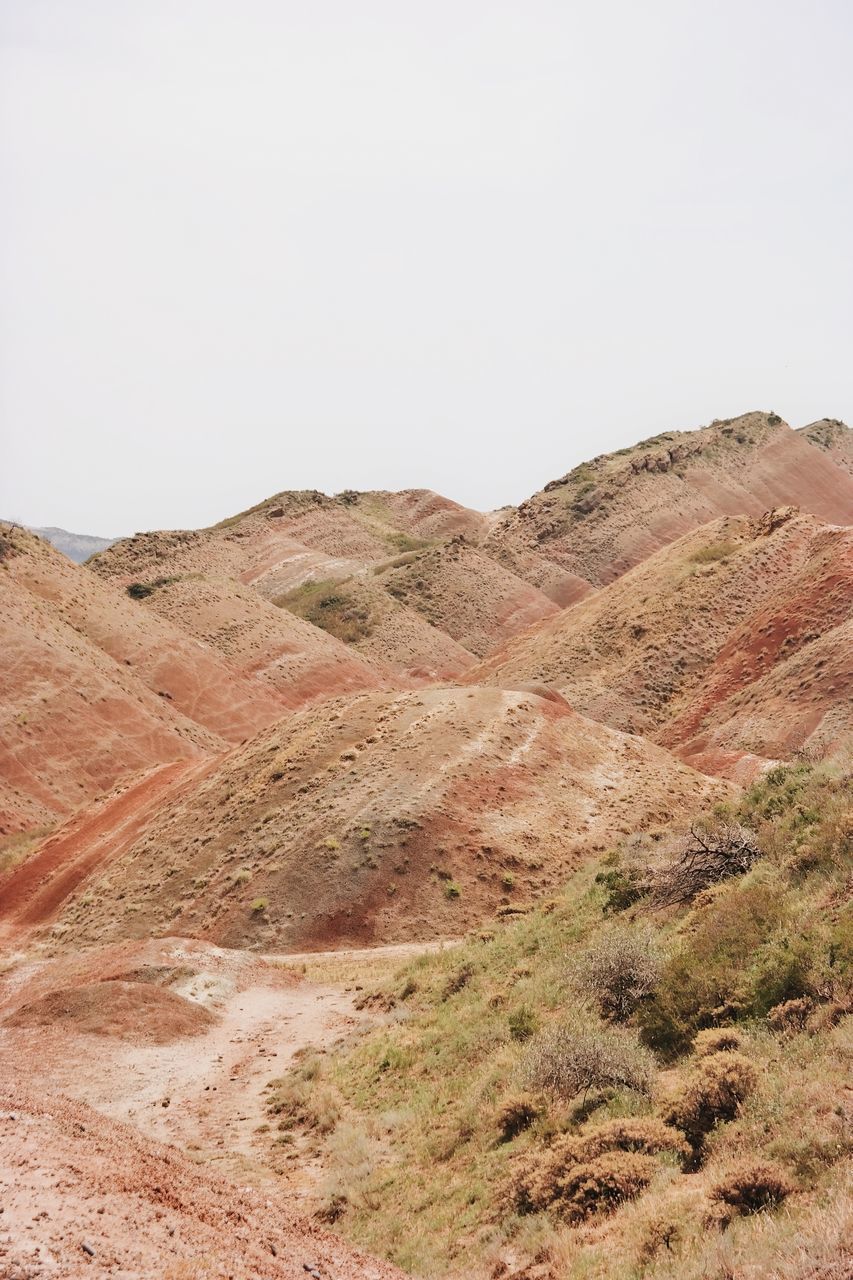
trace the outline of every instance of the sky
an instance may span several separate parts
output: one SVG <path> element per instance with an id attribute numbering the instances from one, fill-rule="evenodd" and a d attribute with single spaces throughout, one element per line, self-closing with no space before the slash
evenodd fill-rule
<path id="1" fill-rule="evenodd" d="M 0 515 L 108 536 L 150 528 L 204 526 L 280 490 L 427 487 L 482 510 L 518 501 L 584 459 L 652 435 L 763 407 L 797 426 L 827 415 L 853 421 L 853 4 L 834 0 L 344 0 L 0 0 Z"/>

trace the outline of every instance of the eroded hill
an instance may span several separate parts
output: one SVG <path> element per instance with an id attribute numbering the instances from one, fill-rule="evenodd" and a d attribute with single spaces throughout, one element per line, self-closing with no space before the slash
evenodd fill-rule
<path id="1" fill-rule="evenodd" d="M 79 891 L 56 894 L 55 886 L 93 847 L 93 832 L 82 819 L 50 839 L 5 884 L 3 895 L 19 920 L 53 926 L 53 936 L 77 943 L 175 933 L 205 938 L 222 944 L 271 950 L 452 937 L 496 911 L 510 912 L 560 881 L 585 853 L 603 849 L 616 835 L 653 826 L 726 789 L 677 762 L 662 749 L 580 717 L 558 699 L 499 689 L 463 688 L 355 695 L 299 712 L 230 753 L 189 787 L 164 796 L 142 831 L 127 831 L 118 797 L 118 821 L 110 819 L 110 805 L 96 817 L 102 864 L 89 867 Z"/>
<path id="2" fill-rule="evenodd" d="M 581 583 L 603 586 L 683 534 L 722 516 L 758 516 L 772 507 L 794 504 L 829 523 L 849 524 L 853 519 L 853 476 L 850 469 L 850 431 L 842 424 L 825 421 L 796 432 L 776 414 L 755 412 L 692 431 L 669 431 L 631 447 L 585 462 L 505 514 L 485 539 L 484 548 L 564 605 L 574 601 L 582 591 Z"/>
<path id="3" fill-rule="evenodd" d="M 504 685 L 538 680 L 557 688 L 581 713 L 619 728 L 653 737 L 710 772 L 744 769 L 746 777 L 769 758 L 788 758 L 792 752 L 810 747 L 824 756 L 840 748 L 853 732 L 853 674 L 847 637 L 853 610 L 853 532 L 785 507 L 756 519 L 725 517 L 684 536 L 602 590 L 516 638 L 470 673 L 468 679 Z"/>

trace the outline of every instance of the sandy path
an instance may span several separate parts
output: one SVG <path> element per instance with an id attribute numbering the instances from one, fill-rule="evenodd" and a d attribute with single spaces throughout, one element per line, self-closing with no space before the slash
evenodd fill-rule
<path id="1" fill-rule="evenodd" d="M 400 960 L 429 948 L 411 943 L 375 949 L 265 957 L 194 944 L 191 952 L 172 939 L 162 958 L 173 964 L 191 960 L 195 973 L 170 987 L 172 991 L 207 1007 L 217 1020 L 203 1033 L 160 1045 L 145 1039 L 143 1027 L 134 1039 L 80 1034 L 71 1027 L 28 1028 L 0 1026 L 0 1078 L 15 1079 L 26 1067 L 28 1080 L 47 1092 L 82 1101 L 110 1118 L 128 1123 L 148 1138 L 174 1144 L 198 1163 L 207 1163 L 240 1183 L 267 1184 L 278 1176 L 269 1168 L 266 1142 L 256 1130 L 267 1122 L 264 1086 L 285 1072 L 297 1053 L 310 1047 L 323 1051 L 378 1015 L 355 1007 L 358 964 Z M 45 975 L 36 964 L 6 975 L 6 993 L 14 991 L 14 1005 L 22 1004 L 27 991 L 45 987 Z M 302 967 L 317 969 L 316 978 L 302 976 Z M 335 970 L 333 978 L 322 972 L 330 964 Z"/>

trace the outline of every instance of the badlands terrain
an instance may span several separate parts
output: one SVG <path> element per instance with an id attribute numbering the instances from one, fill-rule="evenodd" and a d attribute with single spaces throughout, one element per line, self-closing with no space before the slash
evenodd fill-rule
<path id="1" fill-rule="evenodd" d="M 774 413 L 752 413 L 693 431 L 669 432 L 583 464 L 513 508 L 483 515 L 431 492 L 281 492 L 205 530 L 144 532 L 103 547 L 83 564 L 21 526 L 0 525 L 3 662 L 0 666 L 0 1277 L 236 1277 L 697 1277 L 835 1280 L 853 1275 L 849 1185 L 853 1116 L 850 1076 L 853 679 L 853 431 L 829 418 L 795 431 Z"/>

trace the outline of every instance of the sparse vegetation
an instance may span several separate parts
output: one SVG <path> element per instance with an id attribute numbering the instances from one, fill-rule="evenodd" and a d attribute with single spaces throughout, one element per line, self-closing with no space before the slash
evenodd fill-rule
<path id="1" fill-rule="evenodd" d="M 723 541 L 708 544 L 697 549 L 690 556 L 691 563 L 695 565 L 703 565 L 727 560 L 737 549 L 736 543 L 729 541 Z"/>
<path id="2" fill-rule="evenodd" d="M 356 1176 L 333 1144 L 327 1148 L 338 1230 L 419 1275 L 486 1275 L 499 1256 L 546 1260 L 569 1280 L 632 1280 L 639 1276 L 697 1280 L 709 1274 L 707 1221 L 720 1223 L 743 1265 L 780 1258 L 791 1233 L 809 1235 L 853 1148 L 838 1102 L 851 1062 L 843 1034 L 853 966 L 846 887 L 850 858 L 849 780 L 834 769 L 803 764 L 773 771 L 737 801 L 698 822 L 703 833 L 734 823 L 746 828 L 761 853 L 744 871 L 712 882 L 679 905 L 655 906 L 654 879 L 671 859 L 654 850 L 646 867 L 637 852 L 580 871 L 557 899 L 442 954 L 420 957 L 378 988 L 377 997 L 410 989 L 404 1021 L 377 1029 L 325 1061 L 321 1090 L 333 1089 L 348 1147 L 360 1151 Z M 577 974 L 598 971 L 591 959 L 624 935 L 645 941 L 660 962 L 658 982 L 615 1024 L 593 985 L 589 1014 L 566 1018 L 576 1004 Z M 795 1218 L 775 1224 L 770 1184 L 739 1182 L 742 1168 L 768 1165 L 799 1191 L 783 1201 Z M 578 1237 L 577 1226 L 591 1215 L 619 1214 L 619 1231 L 603 1240 Z M 797 1016 L 797 1031 L 775 1030 L 779 993 L 809 1002 Z M 766 1202 L 767 1213 L 753 1214 L 710 1194 L 717 1185 L 746 1205 Z M 752 1236 L 753 1223 L 774 1223 L 772 1236 Z M 693 1167 L 689 1195 L 680 1169 Z M 826 1252 L 815 1233 L 815 1257 Z"/>
<path id="3" fill-rule="evenodd" d="M 326 580 L 306 583 L 272 601 L 277 607 L 285 608 L 345 643 L 354 645 L 368 638 L 375 628 L 376 619 L 371 608 L 357 598 L 352 589 L 347 587 L 348 580 L 341 582 Z"/>

